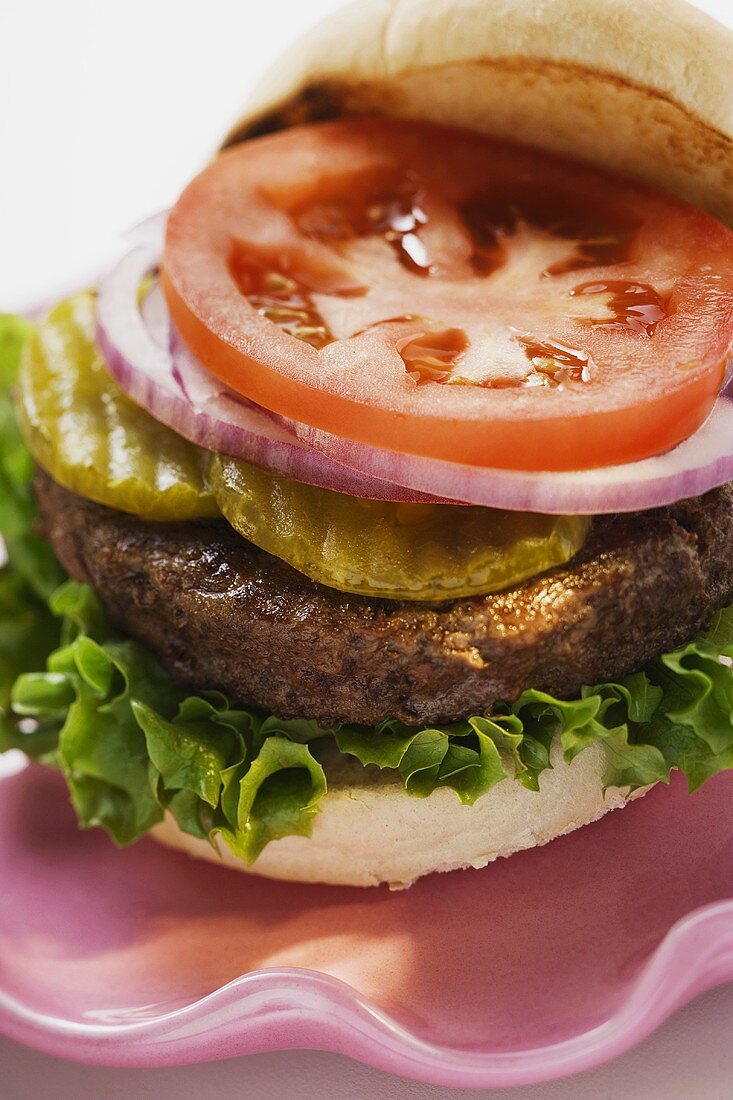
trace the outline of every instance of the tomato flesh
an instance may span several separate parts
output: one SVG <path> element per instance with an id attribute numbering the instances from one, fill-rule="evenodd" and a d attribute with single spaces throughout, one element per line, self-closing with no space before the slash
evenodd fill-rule
<path id="1" fill-rule="evenodd" d="M 300 127 L 227 150 L 189 185 L 170 214 L 162 271 L 165 292 L 176 327 L 206 367 L 237 391 L 278 414 L 371 446 L 486 467 L 557 470 L 613 465 L 661 454 L 692 434 L 707 418 L 722 385 L 733 334 L 733 234 L 708 215 L 673 198 L 571 162 L 467 132 L 416 123 L 363 119 Z"/>

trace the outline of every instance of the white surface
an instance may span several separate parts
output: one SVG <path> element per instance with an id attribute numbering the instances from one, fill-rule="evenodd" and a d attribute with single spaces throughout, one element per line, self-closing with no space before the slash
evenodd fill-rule
<path id="1" fill-rule="evenodd" d="M 107 0 L 0 0 L 0 310 L 18 307 L 85 278 L 114 245 L 114 234 L 172 201 L 215 144 L 250 85 L 287 40 L 341 4 L 338 0 Z M 401 1082 L 331 1055 L 307 1053 L 265 1055 L 227 1063 L 154 1072 L 92 1069 L 61 1063 L 0 1041 L 0 1100 L 90 1100 L 124 1098 L 303 1100 L 383 1100 L 443 1100 L 469 1094 Z M 610 1066 L 579 1078 L 542 1087 L 472 1095 L 509 1096 L 517 1100 L 582 1100 L 630 1095 L 635 1100 L 728 1100 L 733 1097 L 733 1046 L 730 1042 L 733 987 L 709 994 L 683 1012 L 641 1048 Z M 700 7 L 733 23 L 732 0 L 703 0 Z M 645 19 L 646 0 L 639 0 L 639 18 Z"/>

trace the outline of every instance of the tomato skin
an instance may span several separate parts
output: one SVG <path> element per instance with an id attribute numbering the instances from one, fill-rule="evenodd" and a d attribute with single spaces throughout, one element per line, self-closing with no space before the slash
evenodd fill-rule
<path id="1" fill-rule="evenodd" d="M 235 391 L 245 393 L 252 401 L 281 415 L 346 438 L 400 452 L 500 469 L 569 470 L 623 464 L 667 451 L 693 434 L 709 417 L 725 376 L 726 359 L 711 367 L 694 386 L 664 399 L 664 424 L 658 414 L 657 403 L 616 411 L 586 413 L 581 420 L 564 417 L 542 420 L 536 431 L 530 421 L 518 426 L 515 420 L 492 422 L 490 444 L 484 439 L 485 425 L 478 434 L 468 430 L 460 420 L 435 420 L 428 426 L 396 411 L 386 418 L 380 410 L 361 404 L 356 415 L 352 401 L 312 386 L 309 392 L 298 382 L 238 352 L 229 343 L 216 337 L 189 312 L 163 269 L 162 278 L 168 303 L 181 335 L 196 356 Z M 245 384 L 242 380 L 243 369 L 252 368 Z"/>
<path id="2" fill-rule="evenodd" d="M 627 463 L 666 451 L 690 436 L 708 417 L 723 382 L 733 331 L 733 235 L 706 215 L 665 196 L 535 152 L 436 127 L 370 120 L 305 127 L 230 149 L 188 187 L 171 214 L 161 277 L 171 314 L 183 338 L 203 364 L 235 390 L 275 413 L 352 440 L 399 452 L 501 469 L 569 470 Z M 635 224 L 630 254 L 609 263 L 584 263 L 553 274 L 526 267 L 527 246 L 515 256 L 520 278 L 511 286 L 512 262 L 480 278 L 469 271 L 465 254 L 453 265 L 451 250 L 462 250 L 443 196 L 454 185 L 442 178 L 436 186 L 435 247 L 444 249 L 446 276 L 412 272 L 395 257 L 395 240 L 379 250 L 373 240 L 316 241 L 292 229 L 295 212 L 318 196 L 318 169 L 337 161 L 404 156 L 411 167 L 420 160 L 420 143 L 446 149 L 445 162 L 460 163 L 477 144 L 503 162 L 506 176 L 514 163 L 525 192 L 532 193 L 528 178 L 572 181 L 565 193 L 607 206 L 619 225 Z M 416 383 L 394 350 L 425 331 L 425 306 L 448 327 L 463 310 L 470 336 L 488 316 L 500 329 L 581 347 L 597 375 L 588 385 L 570 380 L 548 389 L 498 379 Z M 252 307 L 233 275 L 232 249 L 242 248 L 297 280 L 345 336 L 319 348 L 302 342 Z M 577 286 L 609 285 L 620 278 L 664 285 L 670 312 L 647 330 L 632 321 L 589 323 L 566 306 Z M 252 149 L 275 181 L 267 197 L 247 182 L 248 209 L 234 185 L 252 169 Z M 383 321 L 351 336 L 344 319 L 377 310 L 384 301 Z M 512 370 L 545 371 L 515 349 L 512 335 Z M 556 246 L 541 225 L 529 243 L 551 253 Z M 252 224 L 269 225 L 274 194 L 279 206 L 269 235 Z M 315 168 L 307 178 L 297 175 L 300 155 Z M 409 314 L 413 301 L 422 305 L 420 321 Z M 490 288 L 502 279 L 508 283 L 499 295 Z M 497 248 L 513 235 L 500 230 Z"/>

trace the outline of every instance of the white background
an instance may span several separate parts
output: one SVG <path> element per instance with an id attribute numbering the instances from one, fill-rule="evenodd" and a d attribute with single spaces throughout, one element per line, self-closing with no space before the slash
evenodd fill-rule
<path id="1" fill-rule="evenodd" d="M 257 76 L 290 39 L 341 4 L 338 0 L 0 0 L 0 310 L 17 308 L 86 279 L 115 248 L 115 235 L 151 212 L 169 205 L 216 145 Z M 326 1054 L 274 1054 L 215 1065 L 156 1071 L 99 1070 L 57 1062 L 0 1040 L 0 1100 L 176 1099 L 349 1100 L 443 1100 L 472 1094 L 405 1083 Z M 638 1100 L 733 1100 L 733 987 L 711 993 L 684 1011 L 644 1045 L 621 1060 L 584 1077 L 537 1088 L 479 1094 L 521 1100 L 582 1100 L 628 1096 Z M 699 6 L 733 24 L 733 0 L 704 0 Z M 638 0 L 640 23 L 653 18 L 650 0 Z"/>

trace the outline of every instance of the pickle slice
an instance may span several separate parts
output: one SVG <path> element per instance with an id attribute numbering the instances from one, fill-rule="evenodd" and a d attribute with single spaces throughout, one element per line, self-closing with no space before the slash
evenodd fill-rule
<path id="1" fill-rule="evenodd" d="M 18 413 L 28 445 L 36 460 L 61 484 L 87 498 L 148 519 L 177 520 L 223 515 L 242 536 L 320 583 L 347 592 L 389 598 L 437 601 L 500 590 L 569 560 L 583 544 L 590 522 L 586 517 L 547 516 L 474 507 L 376 502 L 358 499 L 277 476 L 243 462 L 202 451 L 162 425 L 124 395 L 109 374 L 95 345 L 94 295 L 85 292 L 56 307 L 31 336 L 25 350 L 17 390 Z"/>
<path id="2" fill-rule="evenodd" d="M 17 411 L 26 442 L 36 461 L 61 485 L 93 501 L 152 520 L 181 520 L 220 515 L 203 475 L 208 456 L 154 419 L 123 394 L 108 372 L 95 345 L 95 306 L 93 293 L 84 292 L 55 307 L 30 338 L 25 349 L 16 392 Z"/>
<path id="3" fill-rule="evenodd" d="M 388 598 L 438 601 L 501 590 L 569 560 L 582 546 L 591 522 L 589 517 L 539 515 L 465 506 L 392 503 L 362 500 L 274 475 L 234 459 L 215 455 L 208 474 L 222 514 L 239 533 L 264 550 L 280 558 L 317 582 L 346 592 Z"/>

